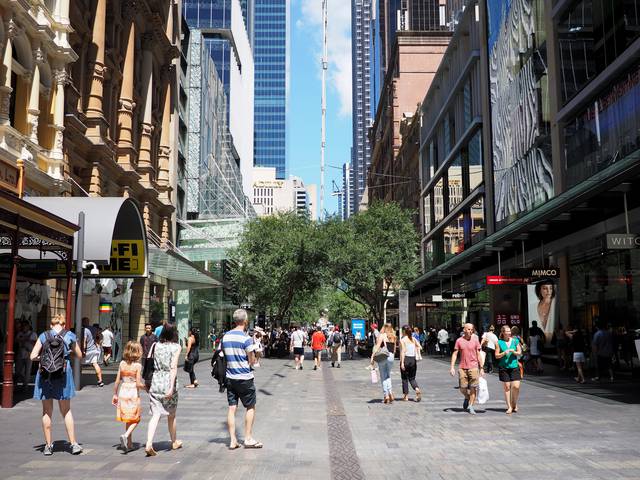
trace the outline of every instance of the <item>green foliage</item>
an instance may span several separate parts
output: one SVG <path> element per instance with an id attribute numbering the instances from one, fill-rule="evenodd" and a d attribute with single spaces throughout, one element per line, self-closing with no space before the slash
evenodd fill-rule
<path id="1" fill-rule="evenodd" d="M 342 222 L 336 219 L 328 220 L 324 228 L 324 241 L 331 273 L 340 280 L 339 288 L 351 299 L 363 305 L 367 311 L 369 317 L 378 321 L 382 321 L 384 301 L 391 289 L 405 288 L 418 275 L 418 236 L 411 219 L 411 210 L 402 209 L 397 203 L 378 203 L 373 204 L 368 210 L 359 213 Z"/>
<path id="2" fill-rule="evenodd" d="M 252 303 L 256 309 L 264 311 L 274 316 L 277 321 L 281 321 L 289 312 L 296 299 L 314 295 L 324 282 L 324 265 L 326 256 L 319 244 L 318 226 L 306 217 L 290 212 L 252 220 L 246 227 L 239 245 L 232 253 L 232 257 L 238 265 L 233 274 L 233 281 L 241 300 Z"/>

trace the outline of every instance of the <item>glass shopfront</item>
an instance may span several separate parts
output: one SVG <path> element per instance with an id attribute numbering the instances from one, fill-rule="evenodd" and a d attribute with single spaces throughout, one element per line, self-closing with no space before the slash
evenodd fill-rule
<path id="1" fill-rule="evenodd" d="M 627 330 L 640 328 L 640 249 L 620 250 L 606 250 L 606 239 L 602 237 L 576 246 L 572 251 L 583 252 L 570 257 L 571 307 L 571 323 L 591 331 L 599 319 L 611 323 L 615 330 L 623 328 Z"/>

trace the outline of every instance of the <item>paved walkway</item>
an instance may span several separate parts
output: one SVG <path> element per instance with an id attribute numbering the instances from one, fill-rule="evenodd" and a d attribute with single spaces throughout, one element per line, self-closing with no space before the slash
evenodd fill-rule
<path id="1" fill-rule="evenodd" d="M 341 369 L 331 369 L 326 361 L 322 372 L 313 371 L 308 360 L 303 371 L 294 371 L 292 360 L 265 360 L 255 376 L 259 393 L 255 436 L 266 444 L 264 450 L 226 450 L 226 395 L 219 394 L 209 374 L 208 362 L 201 362 L 196 369 L 202 386 L 196 390 L 181 389 L 178 413 L 178 432 L 185 445 L 182 450 L 170 452 L 166 424 L 159 426 L 155 444 L 160 453 L 156 458 L 145 458 L 142 448 L 125 455 L 116 448 L 122 427 L 114 421 L 114 409 L 110 404 L 112 388 L 85 387 L 73 402 L 78 437 L 86 452 L 75 458 L 64 451 L 64 441 L 57 442 L 54 457 L 41 456 L 40 403 L 27 399 L 11 410 L 0 410 L 0 479 L 38 478 L 207 479 L 307 480 L 312 479 L 494 479 L 507 480 L 640 478 L 640 406 L 600 401 L 595 397 L 552 389 L 529 382 L 524 384 L 518 415 L 505 416 L 500 384 L 495 377 L 488 377 L 492 399 L 473 417 L 461 410 L 462 398 L 444 363 L 427 359 L 420 363 L 418 380 L 424 391 L 423 402 L 396 402 L 392 405 L 382 405 L 380 385 L 371 385 L 365 359 L 344 362 Z M 146 397 L 143 393 L 145 416 L 133 439 L 140 446 L 146 435 Z M 57 413 L 54 418 L 54 439 L 65 439 L 62 421 Z M 396 396 L 401 396 L 397 363 L 393 377 Z M 183 385 L 188 376 L 180 370 L 179 377 Z"/>

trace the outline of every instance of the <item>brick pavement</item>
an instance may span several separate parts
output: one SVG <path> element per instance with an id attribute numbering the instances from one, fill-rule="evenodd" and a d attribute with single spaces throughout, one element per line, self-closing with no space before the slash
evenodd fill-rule
<path id="1" fill-rule="evenodd" d="M 489 377 L 491 399 L 474 418 L 461 410 L 461 397 L 444 363 L 427 359 L 419 364 L 418 380 L 423 389 L 423 403 L 396 402 L 392 405 L 381 404 L 381 386 L 370 384 L 365 360 L 345 361 L 340 369 L 331 369 L 325 361 L 324 372 L 314 372 L 308 360 L 304 371 L 294 371 L 292 360 L 265 360 L 255 375 L 259 394 L 255 436 L 266 444 L 264 450 L 226 450 L 226 399 L 210 379 L 207 361 L 196 366 L 202 387 L 194 390 L 181 389 L 178 413 L 178 432 L 186 447 L 174 452 L 166 450 L 169 446 L 166 424 L 160 424 L 155 444 L 160 456 L 146 459 L 142 448 L 125 455 L 116 448 L 122 427 L 114 421 L 114 409 L 110 404 L 112 388 L 85 387 L 72 402 L 78 437 L 86 452 L 76 458 L 60 450 L 47 459 L 38 451 L 43 442 L 39 423 L 40 403 L 32 400 L 22 401 L 13 410 L 0 410 L 0 479 L 36 478 L 207 479 L 293 479 L 366 478 L 371 480 L 397 478 L 432 479 L 587 479 L 640 478 L 640 406 L 600 401 L 593 397 L 524 382 L 519 414 L 506 417 L 497 378 Z M 142 444 L 146 435 L 147 400 L 143 393 L 144 421 L 134 434 L 134 442 Z M 65 439 L 62 421 L 57 413 L 54 417 L 54 439 Z M 357 463 L 350 455 L 338 455 L 350 442 L 357 454 Z M 395 396 L 401 393 L 397 363 L 393 375 Z M 180 370 L 179 377 L 184 385 L 188 376 Z"/>

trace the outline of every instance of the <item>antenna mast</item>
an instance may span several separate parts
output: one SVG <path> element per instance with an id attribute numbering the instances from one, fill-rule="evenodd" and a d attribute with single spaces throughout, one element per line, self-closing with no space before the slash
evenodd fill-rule
<path id="1" fill-rule="evenodd" d="M 327 9 L 327 4 L 328 0 L 322 0 L 323 34 L 322 78 L 322 97 L 321 104 L 322 114 L 321 137 L 321 158 L 320 171 L 321 175 L 320 180 L 320 205 L 319 220 L 323 219 L 324 215 L 324 199 L 325 189 L 324 184 L 325 162 L 326 130 L 326 74 L 328 67 L 327 31 L 327 24 L 328 20 Z"/>

